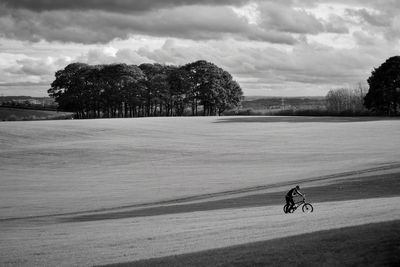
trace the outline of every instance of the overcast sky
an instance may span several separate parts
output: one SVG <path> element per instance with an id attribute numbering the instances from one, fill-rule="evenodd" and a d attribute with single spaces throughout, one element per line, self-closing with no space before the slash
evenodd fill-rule
<path id="1" fill-rule="evenodd" d="M 214 0 L 22 0 L 0 0 L 0 95 L 18 95 L 47 96 L 47 90 L 54 77 L 54 72 L 72 62 L 82 62 L 90 64 L 116 63 L 139 64 L 147 62 L 180 65 L 201 59 L 212 62 L 230 72 L 239 83 L 246 95 L 295 96 L 325 95 L 329 89 L 344 87 L 354 87 L 357 83 L 366 81 L 373 68 L 377 67 L 389 57 L 400 54 L 400 0 L 282 0 L 278 1 Z"/>

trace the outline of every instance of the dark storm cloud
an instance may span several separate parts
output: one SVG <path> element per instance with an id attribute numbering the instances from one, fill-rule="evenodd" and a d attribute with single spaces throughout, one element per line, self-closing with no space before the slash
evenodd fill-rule
<path id="1" fill-rule="evenodd" d="M 112 1 L 100 0 L 62 1 L 40 0 L 36 1 L 20 0 L 0 0 L 0 37 L 37 42 L 41 40 L 88 44 L 97 43 L 107 43 L 115 39 L 126 39 L 134 35 L 143 35 L 161 37 L 171 37 L 196 40 L 210 40 L 232 38 L 239 40 L 249 40 L 280 44 L 287 44 L 292 45 L 298 42 L 298 35 L 317 34 L 325 32 L 342 33 L 347 33 L 349 28 L 343 23 L 336 23 L 340 20 L 324 21 L 302 9 L 311 5 L 312 1 L 284 0 L 277 2 L 267 0 L 263 1 L 237 0 L 232 1 L 224 0 L 207 0 L 203 1 L 185 0 L 164 0 L 152 1 L 146 0 L 132 1 L 122 0 Z M 259 21 L 257 25 L 249 23 L 247 19 L 234 12 L 228 5 L 240 5 L 247 3 L 257 3 L 257 10 L 259 14 Z"/>
<path id="2" fill-rule="evenodd" d="M 88 11 L 57 11 L 35 12 L 27 10 L 10 10 L 10 14 L 0 17 L 0 33 L 7 38 L 34 41 L 38 41 L 42 39 L 49 41 L 71 42 L 88 44 L 93 43 L 106 43 L 116 38 L 125 39 L 131 35 L 138 34 L 162 37 L 174 37 L 186 39 L 201 40 L 220 39 L 231 37 L 275 43 L 293 44 L 297 41 L 287 33 L 264 29 L 250 24 L 243 18 L 239 17 L 231 8 L 220 6 L 211 7 L 205 6 L 184 6 L 177 8 L 152 11 L 145 14 L 139 14 L 133 15 L 92 10 Z"/>
<path id="3" fill-rule="evenodd" d="M 12 8 L 25 9 L 36 11 L 63 10 L 89 10 L 91 9 L 109 11 L 114 11 L 127 13 L 145 11 L 162 8 L 168 8 L 176 6 L 193 5 L 201 4 L 202 5 L 239 5 L 248 2 L 248 0 L 187 0 L 122 0 L 0 0 L 0 3 L 3 3 L 7 6 Z"/>

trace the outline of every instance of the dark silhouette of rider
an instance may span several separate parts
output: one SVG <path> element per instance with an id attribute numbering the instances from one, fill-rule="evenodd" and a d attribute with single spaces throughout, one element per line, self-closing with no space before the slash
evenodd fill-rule
<path id="1" fill-rule="evenodd" d="M 294 200 L 293 199 L 294 196 L 299 195 L 303 197 L 305 196 L 299 191 L 300 189 L 300 188 L 297 184 L 297 186 L 289 190 L 285 197 L 286 199 L 286 204 L 291 206 L 289 206 L 288 210 L 287 208 L 288 212 L 295 204 Z"/>

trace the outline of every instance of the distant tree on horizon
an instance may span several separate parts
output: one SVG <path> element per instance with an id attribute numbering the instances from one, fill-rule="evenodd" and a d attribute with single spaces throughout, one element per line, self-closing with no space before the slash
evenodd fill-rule
<path id="1" fill-rule="evenodd" d="M 372 71 L 371 76 L 368 78 L 369 90 L 367 94 L 364 99 L 364 103 L 366 107 L 370 110 L 387 115 L 397 115 L 400 104 L 400 56 L 395 56 L 386 60 L 380 67 L 376 68 Z"/>

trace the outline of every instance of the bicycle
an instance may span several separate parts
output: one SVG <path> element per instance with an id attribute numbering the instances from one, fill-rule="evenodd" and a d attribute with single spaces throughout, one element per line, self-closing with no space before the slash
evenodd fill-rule
<path id="1" fill-rule="evenodd" d="M 305 195 L 302 200 L 298 202 L 295 202 L 294 206 L 289 209 L 290 204 L 285 204 L 283 208 L 284 213 L 292 213 L 298 208 L 301 206 L 302 206 L 302 211 L 305 213 L 309 213 L 313 212 L 313 207 L 310 203 L 306 202 L 305 197 Z"/>

